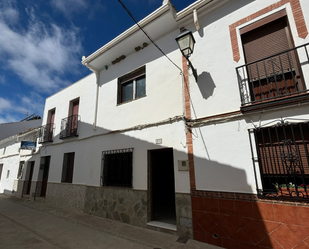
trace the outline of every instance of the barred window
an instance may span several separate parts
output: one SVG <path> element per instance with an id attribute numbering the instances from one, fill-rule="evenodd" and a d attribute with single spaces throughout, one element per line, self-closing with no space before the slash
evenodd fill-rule
<path id="1" fill-rule="evenodd" d="M 270 196 L 306 199 L 308 200 L 309 196 L 309 129 L 309 123 L 303 123 L 291 124 L 284 122 L 280 122 L 276 126 L 258 129 L 254 129 L 254 133 L 256 144 L 258 161 L 262 188 L 258 188 L 259 193 L 265 196 Z"/>
<path id="2" fill-rule="evenodd" d="M 101 185 L 106 186 L 128 187 L 132 187 L 132 171 L 133 151 L 133 147 L 128 149 L 115 150 L 105 151 L 102 152 L 102 168 L 101 181 Z"/>

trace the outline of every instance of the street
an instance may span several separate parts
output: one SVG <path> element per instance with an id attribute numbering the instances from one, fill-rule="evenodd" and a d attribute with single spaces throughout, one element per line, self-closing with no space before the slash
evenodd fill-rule
<path id="1" fill-rule="evenodd" d="M 186 244 L 177 242 L 177 236 L 132 226 L 118 222 L 93 216 L 86 214 L 48 206 L 40 202 L 27 201 L 22 199 L 0 195 L 0 249 L 27 248 L 42 248 L 46 249 L 53 248 L 123 248 L 129 249 L 132 248 L 176 248 L 206 248 L 213 249 L 217 247 L 198 242 L 190 239 Z"/>

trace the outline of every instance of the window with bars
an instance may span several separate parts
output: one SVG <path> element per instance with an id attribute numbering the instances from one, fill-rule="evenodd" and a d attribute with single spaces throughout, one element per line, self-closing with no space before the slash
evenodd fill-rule
<path id="1" fill-rule="evenodd" d="M 102 152 L 102 168 L 101 181 L 101 185 L 105 186 L 128 187 L 132 187 L 132 170 L 133 152 L 133 148 L 128 149 L 115 150 L 105 151 Z"/>
<path id="2" fill-rule="evenodd" d="M 264 196 L 269 196 L 305 199 L 309 200 L 309 122 L 303 123 L 292 124 L 282 121 L 277 124 L 276 126 L 263 128 L 253 130 L 257 152 L 257 158 L 254 158 L 254 161 L 258 161 L 260 177 L 256 177 L 261 181 L 260 189 L 258 186 L 258 192 Z"/>
<path id="3" fill-rule="evenodd" d="M 146 83 L 145 66 L 143 67 L 138 69 L 118 79 L 118 95 L 117 102 L 118 104 L 142 97 L 146 95 Z"/>
<path id="4" fill-rule="evenodd" d="M 72 153 L 65 153 L 64 155 L 63 164 L 62 177 L 61 182 L 68 183 L 72 183 L 73 178 L 73 174 L 74 162 L 75 152 L 70 152 Z"/>

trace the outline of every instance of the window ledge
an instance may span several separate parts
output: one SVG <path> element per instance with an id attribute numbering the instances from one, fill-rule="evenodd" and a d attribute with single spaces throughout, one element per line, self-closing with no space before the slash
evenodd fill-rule
<path id="1" fill-rule="evenodd" d="M 115 106 L 120 106 L 124 104 L 132 102 L 136 100 L 141 99 L 147 96 L 148 95 L 143 95 L 145 96 L 140 97 L 130 100 L 126 101 L 126 102 L 119 103 Z"/>
<path id="2" fill-rule="evenodd" d="M 309 102 L 309 93 L 305 92 L 307 93 L 303 93 L 291 96 L 278 98 L 276 99 L 271 100 L 267 100 L 252 104 L 249 104 L 241 107 L 240 109 L 242 113 L 252 112 L 262 110 L 268 109 L 272 109 L 285 106 L 288 104 L 293 104 L 304 103 Z"/>

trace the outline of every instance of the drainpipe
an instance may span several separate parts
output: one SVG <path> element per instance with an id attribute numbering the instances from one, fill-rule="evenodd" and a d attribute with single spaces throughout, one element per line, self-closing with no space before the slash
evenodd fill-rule
<path id="1" fill-rule="evenodd" d="M 98 104 L 99 88 L 100 76 L 100 72 L 96 69 L 95 69 L 92 67 L 87 63 L 83 64 L 94 73 L 95 73 L 96 77 L 96 84 L 97 86 L 96 91 L 95 108 L 94 116 L 93 129 L 96 130 L 97 126 L 97 118 Z"/>
<path id="2" fill-rule="evenodd" d="M 200 29 L 200 27 L 199 23 L 196 9 L 194 9 L 193 12 L 193 17 L 195 26 L 197 31 L 201 30 Z"/>

